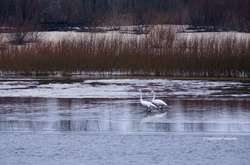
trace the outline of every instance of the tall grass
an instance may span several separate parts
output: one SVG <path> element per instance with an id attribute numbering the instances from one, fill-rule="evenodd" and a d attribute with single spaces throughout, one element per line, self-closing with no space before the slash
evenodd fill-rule
<path id="1" fill-rule="evenodd" d="M 242 40 L 231 37 L 223 39 L 216 39 L 216 37 L 207 39 L 203 38 L 190 39 L 177 39 L 175 33 L 171 29 L 167 30 L 159 29 L 141 38 L 132 38 L 128 39 L 124 37 L 98 38 L 94 35 L 90 37 L 72 41 L 64 40 L 56 43 L 52 42 L 44 42 L 36 44 L 25 45 L 20 47 L 16 46 L 8 47 L 8 49 L 0 52 L 0 70 L 4 71 L 23 72 L 49 72 L 53 71 L 74 72 L 80 71 L 113 72 L 122 72 L 132 74 L 153 75 L 191 77 L 237 77 L 250 78 L 250 43 L 247 39 Z"/>

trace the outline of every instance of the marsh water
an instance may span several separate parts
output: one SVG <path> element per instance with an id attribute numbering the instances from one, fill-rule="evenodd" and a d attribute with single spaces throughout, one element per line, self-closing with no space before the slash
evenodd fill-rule
<path id="1" fill-rule="evenodd" d="M 167 164 L 174 165 L 197 164 L 232 165 L 236 164 L 248 165 L 250 161 L 250 86 L 250 82 L 228 81 L 186 80 L 179 80 L 148 78 L 109 78 L 105 79 L 89 78 L 56 78 L 44 77 L 40 78 L 14 77 L 7 78 L 5 77 L 0 80 L 0 164 L 21 165 L 19 164 L 31 165 L 35 164 L 42 165 L 52 165 L 81 164 L 92 165 L 107 164 L 114 165 L 118 164 L 129 165 L 143 164 L 148 165 L 156 164 L 163 165 Z M 151 101 L 152 97 L 151 89 L 155 91 L 157 97 L 168 103 L 169 107 L 160 110 L 155 108 L 151 113 L 139 103 L 139 88 L 143 93 L 143 99 Z"/>
<path id="2" fill-rule="evenodd" d="M 167 100 L 171 108 L 165 112 L 159 112 L 156 110 L 153 112 L 146 112 L 144 108 L 139 104 L 137 100 L 116 100 L 62 99 L 20 98 L 2 98 L 0 101 L 0 131 L 46 131 L 52 133 L 56 131 L 69 131 L 74 132 L 76 131 L 101 133 L 105 132 L 112 133 L 134 133 L 139 132 L 146 133 L 179 132 L 233 132 L 250 133 L 250 104 L 248 101 L 236 100 L 225 101 L 211 100 Z"/>
<path id="3" fill-rule="evenodd" d="M 173 132 L 182 133 L 195 133 L 199 132 L 210 133 L 250 133 L 250 83 L 246 82 L 226 81 L 190 80 L 148 79 L 86 79 L 70 80 L 23 78 L 9 78 L 0 80 L 0 132 L 42 132 L 51 133 L 66 132 L 97 133 L 109 133 L 130 134 L 134 133 L 147 134 L 153 134 Z M 169 108 L 156 109 L 151 112 L 147 112 L 146 108 L 141 106 L 139 100 L 139 89 L 143 90 L 143 99 L 148 100 L 152 99 L 151 89 L 156 92 L 157 97 L 167 102 Z"/>

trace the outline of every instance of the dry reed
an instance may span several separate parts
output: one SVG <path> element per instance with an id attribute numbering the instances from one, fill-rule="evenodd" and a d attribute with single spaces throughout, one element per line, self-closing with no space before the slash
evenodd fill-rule
<path id="1" fill-rule="evenodd" d="M 134 38 L 132 39 L 127 39 L 123 37 L 104 38 L 98 39 L 94 36 L 71 41 L 65 40 L 56 43 L 50 42 L 45 42 L 34 44 L 25 45 L 20 47 L 13 46 L 4 51 L 0 51 L 0 70 L 4 71 L 25 72 L 49 72 L 53 71 L 74 72 L 80 71 L 113 72 L 123 72 L 133 74 L 139 73 L 145 75 L 177 76 L 186 77 L 237 77 L 250 78 L 250 42 L 247 40 L 239 40 L 233 37 L 219 40 L 214 38 L 204 39 L 206 38 L 198 38 L 190 40 L 187 39 L 177 40 L 175 34 L 172 30 L 166 30 L 160 29 L 152 33 L 141 39 Z"/>

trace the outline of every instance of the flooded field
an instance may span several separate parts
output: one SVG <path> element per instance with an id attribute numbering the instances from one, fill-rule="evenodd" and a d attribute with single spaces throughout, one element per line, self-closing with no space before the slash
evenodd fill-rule
<path id="1" fill-rule="evenodd" d="M 225 81 L 188 80 L 148 79 L 91 79 L 65 80 L 18 78 L 0 79 L 0 164 L 84 164 L 121 164 L 141 164 L 147 160 L 147 164 L 187 164 L 186 159 L 194 159 L 191 164 L 247 164 L 250 160 L 250 82 Z M 155 109 L 151 112 L 147 112 L 145 108 L 140 105 L 139 96 L 139 89 L 143 90 L 143 99 L 151 101 L 152 97 L 151 90 L 155 91 L 157 97 L 167 102 L 169 107 L 161 110 Z M 183 158 L 178 158 L 181 153 Z M 48 157 L 54 157 L 53 161 Z"/>

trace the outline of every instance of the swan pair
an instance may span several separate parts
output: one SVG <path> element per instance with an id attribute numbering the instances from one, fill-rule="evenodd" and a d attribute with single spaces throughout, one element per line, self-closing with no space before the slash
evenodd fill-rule
<path id="1" fill-rule="evenodd" d="M 140 88 L 139 92 L 140 90 L 140 102 L 142 106 L 147 107 L 148 110 L 155 108 L 160 108 L 158 107 L 162 108 L 164 106 L 168 106 L 164 101 L 159 99 L 155 99 L 155 91 L 154 93 L 153 89 L 151 93 L 153 93 L 153 99 L 150 101 L 143 100 L 142 96 L 142 92 Z"/>

